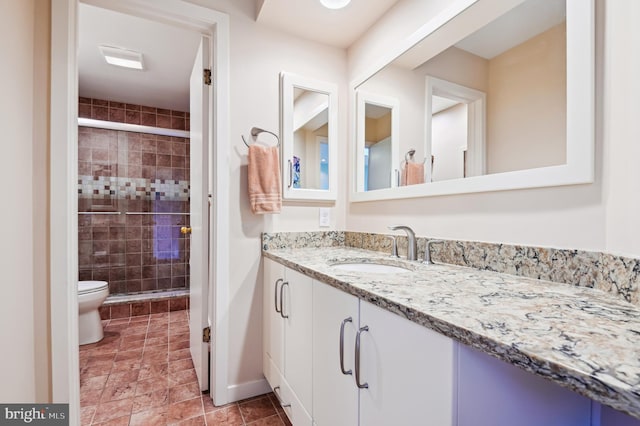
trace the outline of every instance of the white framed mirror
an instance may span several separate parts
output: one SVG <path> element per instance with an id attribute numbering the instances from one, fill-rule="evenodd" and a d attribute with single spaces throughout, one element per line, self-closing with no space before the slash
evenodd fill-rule
<path id="1" fill-rule="evenodd" d="M 458 0 L 427 23 L 351 85 L 350 102 L 353 109 L 354 177 L 350 201 L 367 201 L 588 183 L 594 180 L 594 0 Z M 361 93 L 395 98 L 402 111 L 392 149 L 398 150 L 401 176 L 406 176 L 406 170 L 422 177 L 415 181 L 398 180 L 399 185 L 365 191 L 364 152 L 363 106 L 359 99 Z"/>
<path id="2" fill-rule="evenodd" d="M 283 186 L 283 199 L 288 200 L 319 201 L 335 201 L 337 196 L 337 85 L 304 77 L 283 71 L 280 75 L 281 101 L 281 123 Z"/>

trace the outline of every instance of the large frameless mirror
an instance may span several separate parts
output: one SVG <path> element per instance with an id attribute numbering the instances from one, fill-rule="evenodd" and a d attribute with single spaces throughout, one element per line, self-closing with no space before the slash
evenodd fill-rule
<path id="1" fill-rule="evenodd" d="M 593 0 L 581 0 L 470 0 L 457 3 L 429 22 L 400 48 L 396 57 L 352 85 L 352 104 L 356 109 L 355 183 L 351 201 L 364 201 L 583 183 L 593 181 L 593 60 Z M 387 186 L 371 187 L 371 163 L 367 123 L 369 104 L 360 100 L 365 95 L 370 98 L 394 99 L 397 110 L 403 110 L 389 132 L 398 135 L 390 140 L 389 152 L 398 152 L 391 165 L 391 177 Z"/>
<path id="2" fill-rule="evenodd" d="M 308 200 L 331 201 L 336 199 L 337 171 L 336 157 L 337 131 L 337 89 L 336 85 L 282 72 L 281 77 L 281 130 L 282 144 L 283 198 L 291 200 Z"/>

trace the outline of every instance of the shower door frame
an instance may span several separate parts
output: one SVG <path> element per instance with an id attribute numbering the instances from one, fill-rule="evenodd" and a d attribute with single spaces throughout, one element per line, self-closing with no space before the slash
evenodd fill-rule
<path id="1" fill-rule="evenodd" d="M 52 403 L 69 403 L 70 424 L 79 424 L 80 406 L 78 340 L 78 304 L 76 287 L 70 284 L 77 280 L 78 266 L 77 171 L 77 121 L 78 109 L 77 18 L 79 0 L 51 0 L 51 47 L 50 168 L 50 291 L 51 383 Z M 211 230 L 211 296 L 208 304 L 216 345 L 212 341 L 211 362 L 211 394 L 217 406 L 228 403 L 227 354 L 228 328 L 227 322 L 229 265 L 228 246 L 229 242 L 228 179 L 228 146 L 223 142 L 229 140 L 229 18 L 227 14 L 188 3 L 174 0 L 84 0 L 85 3 L 149 19 L 176 24 L 201 33 L 210 35 L 212 40 L 211 53 L 213 60 L 213 113 L 208 117 L 213 123 L 209 184 L 214 196 Z"/>

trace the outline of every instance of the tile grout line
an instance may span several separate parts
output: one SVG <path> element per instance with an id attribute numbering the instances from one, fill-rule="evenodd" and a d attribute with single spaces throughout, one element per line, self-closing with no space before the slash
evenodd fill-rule
<path id="1" fill-rule="evenodd" d="M 134 413 L 133 399 L 136 400 L 145 353 L 156 345 L 149 345 L 149 339 L 163 337 L 156 334 L 165 331 L 166 339 L 162 345 L 166 345 L 166 359 L 158 362 L 167 364 L 167 370 L 170 363 L 169 358 L 169 345 L 173 343 L 181 343 L 176 351 L 188 351 L 188 347 L 182 349 L 183 343 L 186 341 L 184 331 L 171 335 L 172 329 L 181 329 L 188 326 L 190 317 L 187 310 L 163 313 L 156 318 L 153 314 L 146 315 L 146 319 L 133 317 L 113 320 L 104 320 L 103 327 L 110 329 L 107 341 L 101 345 L 88 348 L 83 356 L 86 363 L 93 359 L 93 363 L 103 364 L 105 355 L 109 355 L 110 362 L 107 366 L 106 376 L 97 396 L 88 397 L 86 406 L 94 409 L 91 415 L 83 425 L 96 425 L 102 422 L 120 421 L 127 418 L 130 424 L 132 418 L 142 412 L 171 406 L 169 399 L 163 404 Z M 135 382 L 130 382 L 134 391 L 130 398 L 116 398 L 123 395 L 114 393 L 114 400 L 102 401 L 106 394 L 107 384 L 117 374 L 130 372 L 135 364 L 138 371 Z M 261 422 L 263 418 L 258 419 L 248 422 L 248 413 L 243 413 L 240 408 L 242 402 L 250 402 L 262 398 L 268 398 L 270 407 L 276 411 L 264 419 L 278 415 L 279 425 L 284 423 L 274 404 L 273 399 L 267 394 L 232 403 L 227 406 L 238 412 L 242 426 L 257 424 Z M 186 421 L 194 421 L 202 415 L 202 424 L 207 425 L 212 423 L 207 418 L 206 405 L 203 398 L 209 396 L 198 391 L 198 395 L 175 403 L 180 403 L 192 399 L 199 398 L 198 402 L 191 406 L 195 408 L 196 414 L 183 419 L 176 419 L 175 424 Z M 103 404 L 122 401 L 122 408 L 126 407 L 125 401 L 132 404 L 128 410 L 115 412 L 117 404 L 110 410 L 98 411 Z M 129 347 L 127 341 L 132 336 L 143 337 L 144 339 L 139 349 Z M 174 387 L 185 386 L 183 376 L 175 376 L 176 383 Z M 167 393 L 172 387 L 170 371 L 167 371 Z M 187 359 L 191 360 L 190 356 L 184 357 L 182 354 L 180 358 L 173 361 L 183 363 Z M 122 353 L 126 353 L 125 359 L 117 361 Z M 93 368 L 93 371 L 101 372 L 100 368 Z M 139 351 L 137 358 L 133 351 Z M 136 339 L 131 342 L 138 342 L 142 339 Z M 84 376 L 89 379 L 96 376 Z M 118 361 L 122 364 L 117 368 Z M 109 418 L 112 414 L 117 417 Z M 130 363 L 131 360 L 139 362 Z M 132 351 L 129 355 L 126 351 Z M 171 422 L 167 417 L 167 423 Z M 196 380 L 195 385 L 199 387 Z M 196 379 L 191 379 L 190 383 Z M 145 329 L 143 333 L 141 328 Z"/>
<path id="2" fill-rule="evenodd" d="M 233 403 L 237 406 L 238 410 L 239 413 L 242 420 L 242 426 L 246 426 L 246 423 L 245 416 L 244 416 L 240 407 L 240 404 L 237 402 Z"/>
<path id="3" fill-rule="evenodd" d="M 147 336 L 149 332 L 150 324 L 150 317 L 148 317 L 146 321 L 146 326 L 145 337 L 143 347 L 140 356 L 140 365 L 138 369 L 138 375 L 136 379 L 136 384 L 134 392 L 132 399 L 132 404 L 128 416 L 128 424 L 130 424 L 132 416 L 134 415 L 133 411 L 134 403 L 137 393 L 137 389 L 139 381 L 140 373 L 142 369 L 142 359 L 144 355 L 145 350 L 147 341 Z M 131 316 L 128 324 L 131 325 Z"/>

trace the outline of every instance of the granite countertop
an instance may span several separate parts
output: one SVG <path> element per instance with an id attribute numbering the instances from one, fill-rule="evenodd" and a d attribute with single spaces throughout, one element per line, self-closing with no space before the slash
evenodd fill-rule
<path id="1" fill-rule="evenodd" d="M 470 346 L 550 380 L 606 405 L 640 419 L 640 309 L 598 290 L 445 264 L 427 265 L 389 257 L 382 253 L 344 247 L 276 249 L 262 252 L 265 256 L 313 278 L 328 284 Z M 337 263 L 348 263 L 354 260 L 402 265 L 412 269 L 404 273 L 380 274 L 341 271 L 330 266 Z"/>

